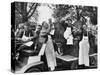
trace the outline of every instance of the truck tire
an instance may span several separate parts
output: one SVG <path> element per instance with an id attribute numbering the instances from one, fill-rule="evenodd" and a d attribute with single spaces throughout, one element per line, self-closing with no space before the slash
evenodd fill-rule
<path id="1" fill-rule="evenodd" d="M 78 68 L 78 61 L 73 61 L 71 65 L 71 70 L 79 69 Z"/>
<path id="2" fill-rule="evenodd" d="M 40 69 L 35 67 L 33 67 L 29 68 L 29 69 L 24 72 L 26 73 L 37 72 L 41 72 L 41 70 Z"/>

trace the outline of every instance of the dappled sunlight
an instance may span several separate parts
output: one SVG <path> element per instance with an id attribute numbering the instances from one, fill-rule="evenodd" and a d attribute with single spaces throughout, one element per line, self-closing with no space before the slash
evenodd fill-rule
<path id="1" fill-rule="evenodd" d="M 48 18 L 49 20 L 51 18 L 53 22 L 54 20 L 54 19 L 52 15 L 53 13 L 53 9 L 52 9 L 49 7 L 48 7 L 47 3 L 46 5 L 42 5 L 38 7 L 38 14 L 39 12 L 38 23 L 40 24 L 44 21 L 48 22 Z"/>

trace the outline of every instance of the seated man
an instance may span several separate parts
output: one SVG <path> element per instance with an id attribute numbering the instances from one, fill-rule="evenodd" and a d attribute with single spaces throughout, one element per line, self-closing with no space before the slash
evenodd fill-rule
<path id="1" fill-rule="evenodd" d="M 19 52 L 19 56 L 18 59 L 21 63 L 27 64 L 27 60 L 28 60 L 28 58 L 30 55 L 35 55 L 39 53 L 35 52 L 35 46 L 36 46 L 36 38 L 37 38 L 37 35 L 35 31 L 29 29 L 27 25 L 24 25 L 24 31 L 23 31 L 23 36 L 21 38 L 18 38 L 18 40 L 22 41 L 22 45 L 17 50 Z M 36 53 L 34 54 L 34 53 Z M 34 52 L 34 53 L 33 52 Z"/>

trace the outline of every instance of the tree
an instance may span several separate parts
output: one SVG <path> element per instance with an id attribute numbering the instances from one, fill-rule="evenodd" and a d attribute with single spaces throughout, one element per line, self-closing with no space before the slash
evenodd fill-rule
<path id="1" fill-rule="evenodd" d="M 66 16 L 66 14 L 69 14 L 69 11 L 68 10 L 74 6 L 70 5 L 65 5 L 59 4 L 61 5 L 55 5 L 54 14 L 53 15 L 56 20 L 56 21 L 60 21 L 62 18 Z"/>
<path id="2" fill-rule="evenodd" d="M 21 23 L 27 22 L 34 14 L 36 11 L 36 9 L 39 4 L 38 3 L 34 3 L 20 2 L 15 2 L 15 22 L 16 24 Z"/>
<path id="3" fill-rule="evenodd" d="M 59 4 L 61 5 L 57 5 L 55 6 L 54 15 L 53 13 L 54 18 L 57 18 L 55 19 L 61 20 L 62 18 L 66 18 L 64 20 L 69 17 L 72 19 L 74 18 L 72 17 L 76 18 L 77 22 L 78 21 L 82 18 L 81 17 L 85 18 L 82 16 L 90 16 L 90 17 L 92 21 L 92 22 L 96 24 L 97 20 L 97 7 L 88 6 L 84 6 L 70 5 L 63 5 Z"/>

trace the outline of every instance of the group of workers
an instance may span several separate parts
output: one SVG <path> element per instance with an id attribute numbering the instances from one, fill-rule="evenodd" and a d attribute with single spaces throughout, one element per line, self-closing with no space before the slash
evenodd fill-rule
<path id="1" fill-rule="evenodd" d="M 37 47 L 38 45 L 39 51 L 38 55 L 40 56 L 44 56 L 45 54 L 46 60 L 45 58 L 46 62 L 46 63 L 52 72 L 52 70 L 54 70 L 57 65 L 55 51 L 54 42 L 54 38 L 53 36 L 57 37 L 55 35 L 55 33 L 56 29 L 54 24 L 53 24 L 51 19 L 50 18 L 48 22 L 44 21 L 41 25 L 38 25 L 32 29 L 27 26 L 29 26 L 28 23 L 21 24 L 19 25 L 17 31 L 16 29 L 15 35 L 17 39 L 17 40 L 21 40 L 25 42 L 22 47 L 19 48 L 19 50 L 22 49 L 24 49 L 28 47 L 32 47 L 33 48 L 34 46 L 34 51 Z M 89 53 L 90 49 L 89 36 L 89 27 L 88 27 L 90 24 L 90 19 L 89 17 L 85 17 L 87 21 L 81 25 L 80 24 L 80 28 L 78 28 L 73 25 L 72 26 L 72 21 L 71 19 L 67 19 L 65 22 L 67 25 L 63 34 L 63 37 L 66 39 L 67 43 L 66 41 L 66 46 L 69 46 L 66 48 L 70 48 L 72 49 L 73 47 L 73 52 L 79 51 L 78 52 L 76 56 L 79 58 L 79 65 L 84 65 L 88 67 L 89 67 Z M 76 32 L 78 31 L 78 33 L 77 34 L 73 34 Z M 66 50 L 67 52 L 67 49 Z"/>

